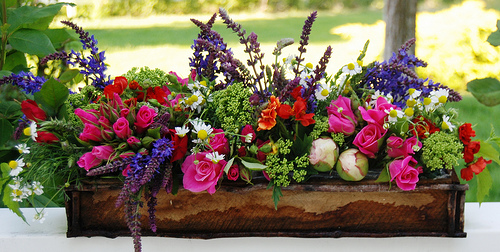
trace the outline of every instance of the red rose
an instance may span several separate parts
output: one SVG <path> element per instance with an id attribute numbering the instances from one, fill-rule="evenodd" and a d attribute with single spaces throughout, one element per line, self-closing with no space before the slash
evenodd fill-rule
<path id="1" fill-rule="evenodd" d="M 227 173 L 227 176 L 229 180 L 236 181 L 239 177 L 239 168 L 237 164 L 233 164 L 229 169 Z"/>
<path id="2" fill-rule="evenodd" d="M 26 116 L 29 120 L 37 122 L 46 120 L 46 115 L 45 111 L 42 110 L 34 100 L 27 99 L 21 103 L 21 110 Z"/>
<path id="3" fill-rule="evenodd" d="M 188 142 L 188 137 L 185 136 L 181 138 L 177 134 L 176 136 L 176 131 L 174 129 L 170 129 L 171 140 L 173 141 L 174 147 L 173 145 L 172 157 L 170 158 L 170 162 L 172 163 L 183 158 L 187 152 Z"/>

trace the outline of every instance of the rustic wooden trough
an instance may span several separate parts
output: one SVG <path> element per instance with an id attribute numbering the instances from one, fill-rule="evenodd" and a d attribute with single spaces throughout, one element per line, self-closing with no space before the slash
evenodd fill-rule
<path id="1" fill-rule="evenodd" d="M 207 193 L 194 193 L 181 189 L 176 196 L 162 192 L 158 195 L 157 218 L 157 233 L 149 231 L 147 211 L 144 207 L 141 221 L 143 225 L 142 235 L 208 239 L 221 237 L 272 236 L 305 237 L 381 237 L 414 236 L 464 237 L 464 210 L 465 192 L 469 186 L 460 184 L 455 173 L 444 178 L 420 181 L 416 190 L 407 192 L 398 189 L 395 184 L 391 187 L 386 183 L 375 183 L 373 179 L 360 182 L 346 182 L 325 177 L 312 178 L 307 184 L 295 184 L 283 189 L 283 196 L 276 211 L 272 199 L 272 190 L 266 189 L 267 181 L 258 181 L 253 186 L 240 183 L 224 183 L 213 196 Z M 121 182 L 91 183 L 78 190 L 74 187 L 66 190 L 70 198 L 66 206 L 68 222 L 67 237 L 86 236 L 104 236 L 109 237 L 128 236 L 129 232 L 124 217 L 123 208 L 115 208 L 115 201 L 121 188 Z"/>

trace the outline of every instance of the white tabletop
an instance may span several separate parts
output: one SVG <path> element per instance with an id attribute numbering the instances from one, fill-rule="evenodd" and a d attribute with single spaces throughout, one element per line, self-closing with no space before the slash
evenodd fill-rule
<path id="1" fill-rule="evenodd" d="M 224 252 L 247 251 L 251 252 L 270 251 L 364 251 L 398 252 L 427 251 L 451 251 L 455 252 L 488 251 L 500 251 L 498 243 L 500 236 L 500 202 L 496 203 L 484 203 L 480 206 L 476 203 L 466 203 L 465 210 L 465 232 L 467 232 L 467 238 L 413 237 L 383 238 L 286 238 L 282 237 L 272 238 L 255 237 L 233 238 L 220 238 L 208 240 L 155 237 L 143 237 L 143 252 L 156 251 L 173 251 L 177 252 L 188 251 L 200 251 L 207 252 L 211 251 Z M 101 237 L 90 237 L 66 238 L 66 217 L 64 208 L 49 208 L 47 217 L 43 224 L 32 222 L 34 213 L 33 209 L 22 209 L 28 221 L 29 225 L 25 223 L 8 209 L 0 208 L 0 251 L 15 252 L 19 251 L 54 252 L 62 252 L 133 251 L 132 239 L 128 237 L 121 237 L 113 239 Z"/>

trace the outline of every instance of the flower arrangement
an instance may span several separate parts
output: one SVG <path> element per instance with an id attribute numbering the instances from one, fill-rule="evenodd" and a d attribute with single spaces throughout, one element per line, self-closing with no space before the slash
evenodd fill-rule
<path id="1" fill-rule="evenodd" d="M 220 34 L 212 29 L 216 14 L 206 23 L 191 19 L 200 32 L 192 47 L 194 53 L 190 60 L 191 71 L 186 79 L 173 72 L 167 73 L 157 69 L 135 68 L 113 79 L 105 74 L 104 52 L 99 50 L 95 38 L 70 21 L 63 22 L 78 33 L 86 52 L 61 52 L 48 56 L 44 60 L 65 60 L 67 64 L 78 67 L 89 82 L 75 94 L 56 79 L 46 80 L 28 73 L 13 74 L 2 78 L 0 82 L 16 85 L 26 92 L 28 99 L 21 102 L 22 118 L 14 136 L 22 143 L 17 146 L 21 154 L 18 159 L 2 166 L 2 174 L 7 174 L 10 191 L 9 206 L 21 216 L 18 205 L 13 204 L 44 192 L 40 181 L 59 185 L 58 190 L 92 177 L 112 177 L 121 179 L 124 184 L 115 206 L 124 206 L 127 221 L 137 251 L 141 249 L 139 211 L 146 200 L 151 228 L 155 232 L 155 215 L 156 195 L 161 189 L 174 194 L 180 186 L 193 192 L 216 193 L 222 180 L 252 182 L 253 176 L 265 176 L 273 193 L 274 205 L 278 208 L 282 188 L 294 183 L 301 183 L 321 173 L 335 174 L 346 181 L 361 181 L 370 170 L 375 172 L 379 183 L 393 183 L 402 190 L 415 190 L 419 180 L 445 176 L 463 159 L 466 164 L 460 175 L 465 181 L 487 170 L 486 165 L 499 156 L 489 142 L 472 141 L 475 134 L 471 124 L 457 122 L 455 110 L 446 108 L 447 102 L 458 102 L 461 98 L 459 94 L 443 85 L 417 76 L 413 68 L 425 67 L 426 63 L 407 52 L 415 41 L 411 39 L 387 61 L 363 64 L 368 41 L 357 58 L 332 75 L 325 71 L 333 50 L 328 46 L 318 64 L 305 63 L 309 35 L 317 15 L 315 11 L 305 20 L 297 54 L 282 58 L 282 49 L 294 43 L 293 39 L 281 39 L 272 53 L 275 59 L 271 66 L 262 64 L 263 55 L 256 33 L 247 34 L 222 8 L 219 13 L 225 25 L 238 36 L 248 55 L 246 64 L 235 58 Z M 36 218 L 43 219 L 43 209 Z"/>

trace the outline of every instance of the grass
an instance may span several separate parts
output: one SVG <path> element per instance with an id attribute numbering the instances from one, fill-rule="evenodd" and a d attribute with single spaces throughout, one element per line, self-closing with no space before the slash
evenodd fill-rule
<path id="1" fill-rule="evenodd" d="M 148 66 L 152 68 L 156 67 L 168 71 L 172 70 L 182 73 L 188 73 L 188 58 L 192 53 L 190 46 L 197 35 L 199 29 L 190 22 L 187 16 L 177 17 L 160 17 L 145 19 L 108 19 L 93 23 L 76 22 L 96 37 L 99 42 L 99 48 L 105 50 L 110 64 L 110 75 L 115 76 L 123 73 L 132 67 Z M 333 44 L 334 51 L 331 64 L 345 64 L 346 61 L 356 57 L 364 42 L 364 38 L 354 46 L 354 50 L 346 47 L 353 42 L 332 32 L 334 28 L 353 23 L 370 25 L 382 20 L 382 10 L 378 11 L 357 11 L 338 14 L 320 13 L 314 25 L 306 58 L 314 54 L 318 60 L 327 44 Z M 296 43 L 293 48 L 295 54 L 304 21 L 309 13 L 304 12 L 287 16 L 250 18 L 234 15 L 233 19 L 240 23 L 248 33 L 252 31 L 259 35 L 259 41 L 263 46 L 268 58 L 277 40 L 287 37 L 295 38 Z M 500 134 L 500 116 L 500 106 L 494 107 L 487 107 L 479 103 L 471 96 L 465 95 L 463 101 L 450 104 L 460 110 L 458 121 L 473 123 L 477 134 L 477 139 L 487 139 L 492 127 Z M 493 178 L 494 184 L 486 201 L 500 201 L 500 166 L 491 163 L 489 170 Z M 220 32 L 228 44 L 238 56 L 238 37 L 223 26 L 219 18 L 214 29 Z M 470 183 L 470 190 L 467 194 L 467 201 L 476 201 L 475 193 L 477 180 L 473 179 Z M 362 37 L 384 36 L 380 33 L 368 34 L 366 30 L 356 31 Z M 210 17 L 204 16 L 196 19 L 205 22 Z M 375 51 L 380 50 L 380 41 L 375 47 Z M 370 60 L 375 60 L 378 52 L 374 53 Z M 334 72 L 339 68 L 335 65 Z M 373 50 L 373 45 L 368 52 Z M 326 72 L 331 72 L 330 67 Z"/>

